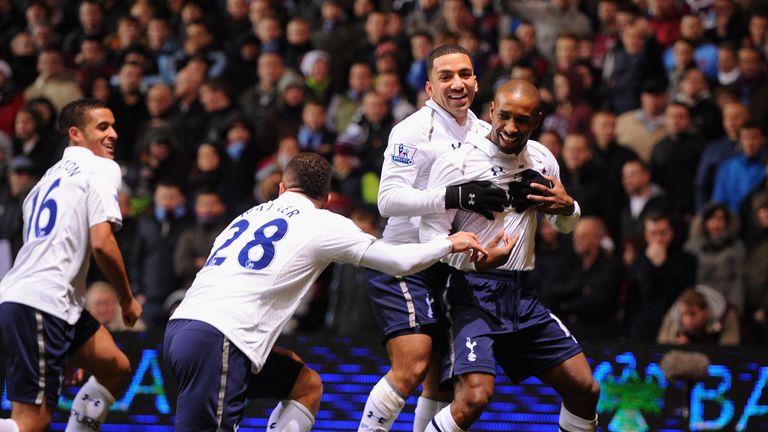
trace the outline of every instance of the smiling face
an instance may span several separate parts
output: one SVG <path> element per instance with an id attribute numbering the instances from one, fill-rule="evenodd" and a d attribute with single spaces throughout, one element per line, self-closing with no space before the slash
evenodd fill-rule
<path id="1" fill-rule="evenodd" d="M 535 93 L 536 89 L 529 83 L 522 81 L 516 81 L 522 85 L 508 84 L 498 90 L 489 110 L 491 118 L 492 130 L 488 138 L 497 145 L 502 152 L 509 154 L 518 154 L 525 146 L 532 132 L 540 124 L 541 114 L 539 107 L 539 99 Z"/>
<path id="2" fill-rule="evenodd" d="M 467 55 L 459 53 L 453 53 L 441 56 L 434 59 L 431 71 L 426 86 L 427 95 L 436 103 L 448 112 L 462 125 L 466 119 L 467 113 L 477 91 L 478 87 L 471 60 Z"/>
<path id="3" fill-rule="evenodd" d="M 95 155 L 110 159 L 114 159 L 114 152 L 117 138 L 117 134 L 114 128 L 115 121 L 114 116 L 111 110 L 107 108 L 98 108 L 87 111 L 85 115 L 86 119 L 83 129 L 73 126 L 69 128 L 69 137 L 73 144 L 87 148 L 92 151 Z"/>

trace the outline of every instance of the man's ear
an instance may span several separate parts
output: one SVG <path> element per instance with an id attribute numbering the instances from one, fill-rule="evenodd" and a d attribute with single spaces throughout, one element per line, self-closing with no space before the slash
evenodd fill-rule
<path id="1" fill-rule="evenodd" d="M 533 130 L 537 129 L 541 124 L 543 116 L 542 112 L 540 111 L 538 112 L 537 112 L 534 122 Z"/>
<path id="2" fill-rule="evenodd" d="M 72 126 L 68 128 L 67 133 L 69 141 L 75 144 L 79 144 L 80 140 L 81 131 L 76 127 Z"/>
<path id="3" fill-rule="evenodd" d="M 283 194 L 287 189 L 282 181 L 280 182 L 279 183 L 278 192 L 278 196 Z"/>
<path id="4" fill-rule="evenodd" d="M 325 198 L 322 202 L 320 208 L 323 209 L 327 208 L 331 198 L 331 193 L 327 194 Z"/>

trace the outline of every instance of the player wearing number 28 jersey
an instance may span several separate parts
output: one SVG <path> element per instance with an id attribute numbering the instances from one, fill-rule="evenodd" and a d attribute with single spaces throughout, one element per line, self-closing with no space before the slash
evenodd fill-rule
<path id="1" fill-rule="evenodd" d="M 273 347 L 282 329 L 321 272 L 333 261 L 365 266 L 396 275 L 419 271 L 433 264 L 448 253 L 482 248 L 473 234 L 462 233 L 423 244 L 394 245 L 378 241 L 355 226 L 351 220 L 322 209 L 327 199 L 330 183 L 330 165 L 316 153 L 301 153 L 286 166 L 277 199 L 256 206 L 234 219 L 215 241 L 209 257 L 167 326 L 164 343 L 164 355 L 179 383 L 176 430 L 236 430 L 248 398 L 274 397 L 282 400 L 270 417 L 268 430 L 303 431 L 310 429 L 319 406 L 322 391 L 318 374 L 303 365 L 295 354 Z"/>

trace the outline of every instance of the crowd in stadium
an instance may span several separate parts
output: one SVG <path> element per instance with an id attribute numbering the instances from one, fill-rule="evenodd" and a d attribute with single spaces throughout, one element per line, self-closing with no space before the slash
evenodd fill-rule
<path id="1" fill-rule="evenodd" d="M 643 340 L 676 343 L 707 342 L 735 345 L 768 341 L 768 155 L 768 11 L 757 2 L 726 0 L 193 0 L 0 0 L 0 270 L 6 271 L 23 242 L 21 204 L 32 186 L 61 155 L 67 140 L 56 127 L 58 109 L 83 96 L 105 100 L 115 115 L 118 140 L 115 158 L 122 168 L 123 184 L 119 198 L 124 221 L 117 235 L 134 291 L 144 302 L 144 328 L 161 328 L 205 261 L 214 239 L 236 214 L 277 196 L 282 169 L 298 151 L 318 152 L 332 163 L 334 196 L 328 208 L 350 217 L 366 232 L 379 236 L 383 221 L 375 206 L 380 173 L 390 128 L 425 104 L 426 57 L 435 46 L 454 42 L 472 52 L 479 89 L 471 110 L 485 119 L 495 89 L 510 78 L 524 78 L 537 84 L 543 100 L 543 123 L 533 136 L 556 155 L 565 189 L 579 204 L 583 215 L 572 236 L 562 236 L 543 220 L 539 223 L 534 276 L 541 298 L 581 340 Z M 341 334 L 374 333 L 362 271 L 349 265 L 329 266 L 290 328 L 307 331 L 329 328 Z M 113 297 L 94 270 L 91 311 L 106 323 L 120 313 L 95 311 Z M 695 332 L 680 331 L 698 318 L 700 326 Z"/>

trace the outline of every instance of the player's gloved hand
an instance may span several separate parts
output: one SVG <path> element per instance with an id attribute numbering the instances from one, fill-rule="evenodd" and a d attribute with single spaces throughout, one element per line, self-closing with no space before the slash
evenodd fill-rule
<path id="1" fill-rule="evenodd" d="M 491 181 L 475 181 L 459 185 L 446 187 L 445 205 L 446 209 L 460 209 L 477 213 L 490 220 L 494 218 L 492 212 L 502 212 L 507 201 L 507 194 L 503 189 L 492 185 Z"/>
<path id="2" fill-rule="evenodd" d="M 531 187 L 531 183 L 538 183 L 550 188 L 554 187 L 552 183 L 541 175 L 542 174 L 532 169 L 526 169 L 519 174 L 519 181 L 512 181 L 509 185 L 509 200 L 507 205 L 514 208 L 519 213 L 520 213 L 536 204 L 526 197 L 531 194 L 538 195 L 542 195 L 541 192 Z"/>

